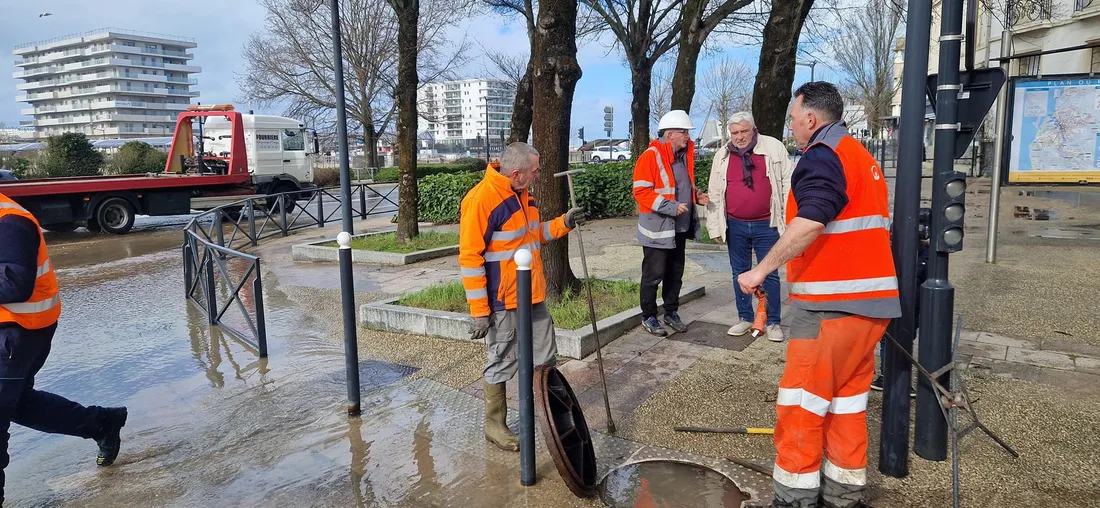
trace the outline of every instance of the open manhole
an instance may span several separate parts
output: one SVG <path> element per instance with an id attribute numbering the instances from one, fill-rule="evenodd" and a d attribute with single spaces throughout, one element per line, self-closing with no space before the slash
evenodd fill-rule
<path id="1" fill-rule="evenodd" d="M 594 493 L 597 477 L 596 460 L 589 430 L 579 402 L 564 376 L 554 366 L 541 366 L 536 369 L 534 376 L 535 407 L 545 440 L 556 467 L 569 489 L 578 497 L 591 497 Z"/>
<path id="2" fill-rule="evenodd" d="M 597 489 L 600 500 L 609 508 L 739 508 L 749 496 L 743 493 L 731 479 L 717 471 L 695 463 L 667 460 L 653 460 L 627 464 L 611 471 L 600 484 Z"/>

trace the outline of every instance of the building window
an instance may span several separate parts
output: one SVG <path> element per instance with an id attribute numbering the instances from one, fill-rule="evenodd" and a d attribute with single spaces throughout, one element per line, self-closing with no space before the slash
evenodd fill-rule
<path id="1" fill-rule="evenodd" d="M 1020 59 L 1019 62 L 1018 75 L 1023 76 L 1035 76 L 1039 74 L 1040 70 L 1040 55 L 1025 57 Z"/>

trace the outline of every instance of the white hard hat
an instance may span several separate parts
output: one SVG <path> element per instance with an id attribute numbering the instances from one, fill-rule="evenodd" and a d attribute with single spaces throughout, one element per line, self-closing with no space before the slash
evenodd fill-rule
<path id="1" fill-rule="evenodd" d="M 683 129 L 690 130 L 695 128 L 688 114 L 682 110 L 672 110 L 661 117 L 658 127 L 658 131 L 662 131 L 666 129 Z"/>

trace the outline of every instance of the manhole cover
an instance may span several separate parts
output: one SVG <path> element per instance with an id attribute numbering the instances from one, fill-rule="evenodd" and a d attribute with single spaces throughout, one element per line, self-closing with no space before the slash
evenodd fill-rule
<path id="1" fill-rule="evenodd" d="M 1062 239 L 1075 239 L 1100 240 L 1100 231 L 1092 229 L 1078 228 L 1043 228 L 1031 234 L 1032 237 Z"/>
<path id="2" fill-rule="evenodd" d="M 640 462 L 621 466 L 608 474 L 598 488 L 599 497 L 607 507 L 617 508 L 739 508 L 747 497 L 732 480 L 715 470 L 693 463 L 664 460 Z"/>
<path id="3" fill-rule="evenodd" d="M 756 340 L 749 334 L 738 336 L 731 336 L 727 334 L 729 326 L 705 321 L 694 321 L 689 326 L 689 330 L 685 333 L 677 333 L 670 335 L 668 339 L 735 351 L 743 351 Z"/>
<path id="4" fill-rule="evenodd" d="M 551 366 L 541 366 L 536 369 L 534 377 L 535 406 L 545 440 L 556 467 L 569 489 L 578 497 L 589 497 L 593 495 L 596 482 L 596 460 L 589 430 L 578 400 L 561 372 Z"/>

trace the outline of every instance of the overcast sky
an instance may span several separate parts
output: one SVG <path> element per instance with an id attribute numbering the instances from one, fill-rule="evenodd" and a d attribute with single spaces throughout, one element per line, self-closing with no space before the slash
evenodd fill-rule
<path id="1" fill-rule="evenodd" d="M 0 120 L 11 127 L 28 118 L 20 116 L 20 110 L 31 106 L 16 102 L 16 84 L 22 81 L 11 76 L 15 70 L 13 48 L 18 45 L 106 27 L 112 27 L 189 37 L 197 42 L 192 64 L 203 68 L 197 76 L 201 95 L 197 100 L 206 104 L 235 102 L 241 95 L 233 72 L 246 68 L 240 52 L 251 33 L 263 30 L 264 12 L 253 0 L 192 0 L 182 3 L 175 0 L 41 0 L 32 1 L 2 0 L 0 20 Z M 578 57 L 583 73 L 575 94 L 571 134 L 575 138 L 577 128 L 583 126 L 590 140 L 603 127 L 603 105 L 615 107 L 615 137 L 626 137 L 630 102 L 630 75 L 617 48 L 609 54 L 606 46 L 596 42 L 581 47 Z M 461 72 L 467 77 L 483 77 L 494 71 L 482 57 L 477 42 L 487 48 L 519 48 L 516 52 L 525 51 L 528 44 L 524 24 L 488 15 L 471 19 L 452 31 L 456 39 L 466 32 L 473 41 L 474 60 Z M 726 53 L 741 60 L 753 70 L 757 67 L 757 48 L 731 48 Z M 696 107 L 693 116 L 698 127 L 706 113 L 705 108 Z M 800 66 L 796 83 L 808 80 L 808 69 Z M 701 78 L 710 61 L 702 61 L 699 74 Z M 241 111 L 247 109 L 248 104 L 236 104 Z M 824 70 L 818 65 L 817 73 L 820 80 Z M 51 12 L 52 16 L 38 17 L 41 12 Z M 283 113 L 256 109 L 258 113 Z"/>

